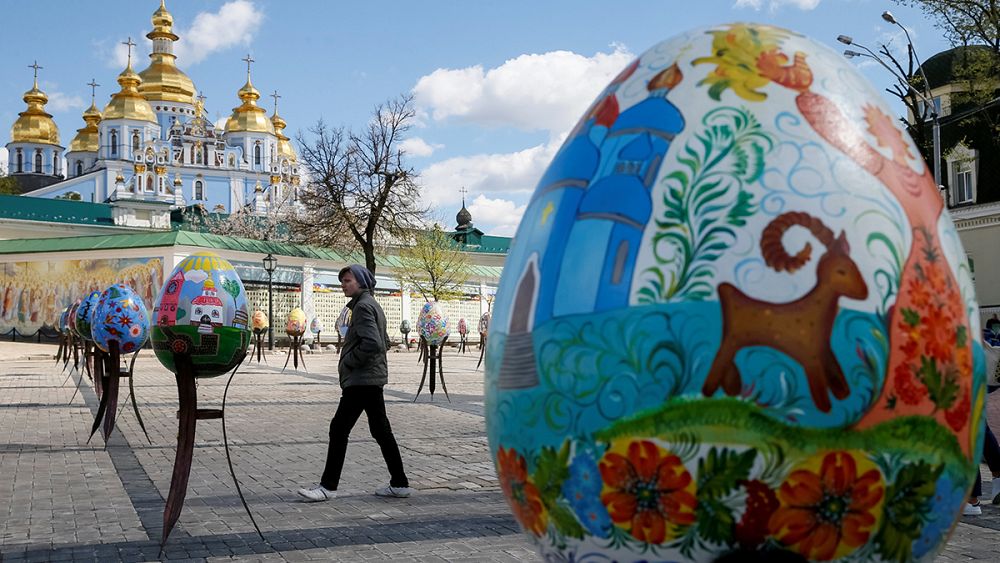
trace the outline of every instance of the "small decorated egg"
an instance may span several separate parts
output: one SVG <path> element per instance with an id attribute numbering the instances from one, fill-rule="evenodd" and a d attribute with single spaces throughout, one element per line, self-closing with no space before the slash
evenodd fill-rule
<path id="1" fill-rule="evenodd" d="M 479 333 L 484 334 L 488 332 L 491 316 L 490 312 L 485 312 L 487 313 L 483 313 L 479 320 L 479 324 L 478 329 Z"/>
<path id="2" fill-rule="evenodd" d="M 119 353 L 126 354 L 135 352 L 144 345 L 149 334 L 150 322 L 147 309 L 141 298 L 131 287 L 123 284 L 115 284 L 101 292 L 90 316 L 92 338 L 96 346 L 105 352 L 109 352 L 111 342 L 117 342 Z"/>
<path id="3" fill-rule="evenodd" d="M 435 301 L 425 303 L 421 310 L 418 320 L 418 331 L 428 344 L 433 345 L 440 345 L 449 334 L 450 328 L 447 320 L 440 305 Z"/>
<path id="4" fill-rule="evenodd" d="M 465 318 L 460 318 L 457 327 L 458 333 L 463 336 L 467 335 L 468 329 L 467 324 Z"/>
<path id="5" fill-rule="evenodd" d="M 152 344 L 156 356 L 168 370 L 176 372 L 175 354 L 190 354 L 196 377 L 209 377 L 221 375 L 234 368 L 243 358 L 250 339 L 249 320 L 249 305 L 242 281 L 230 263 L 216 254 L 208 251 L 194 254 L 184 259 L 174 268 L 160 292 L 153 311 Z"/>
<path id="6" fill-rule="evenodd" d="M 93 291 L 84 299 L 81 302 L 75 313 L 75 326 L 77 334 L 85 340 L 92 340 L 91 328 L 92 322 L 92 316 L 101 295 L 101 291 Z"/>
<path id="7" fill-rule="evenodd" d="M 266 331 L 269 326 L 269 320 L 267 314 L 260 310 L 256 310 L 251 317 L 251 327 L 254 333 L 260 333 Z"/>
<path id="8" fill-rule="evenodd" d="M 324 327 L 322 320 L 319 316 L 315 316 L 310 323 L 310 331 L 315 334 L 318 334 L 322 332 Z"/>
<path id="9" fill-rule="evenodd" d="M 307 326 L 307 318 L 304 311 L 300 308 L 294 308 L 289 313 L 286 324 L 286 333 L 290 336 L 301 336 L 305 333 Z"/>
<path id="10" fill-rule="evenodd" d="M 401 323 L 399 329 L 401 333 L 405 335 L 409 333 L 411 330 L 410 324 L 409 320 L 408 320 L 403 319 Z"/>
<path id="11" fill-rule="evenodd" d="M 961 512 L 980 462 L 985 394 L 984 357 L 972 280 L 957 234 L 921 154 L 881 96 L 839 53 L 790 31 L 759 24 L 733 24 L 695 30 L 667 40 L 636 58 L 600 93 L 555 155 L 530 199 L 506 259 L 489 328 L 485 378 L 487 431 L 501 486 L 516 520 L 547 561 L 690 561 L 742 560 L 933 561 Z"/>

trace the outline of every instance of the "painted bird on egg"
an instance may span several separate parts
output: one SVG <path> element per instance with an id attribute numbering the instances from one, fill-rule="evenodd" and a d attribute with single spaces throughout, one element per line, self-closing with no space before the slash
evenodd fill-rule
<path id="1" fill-rule="evenodd" d="M 662 42 L 631 63 L 600 93 L 555 156 L 530 200 L 508 255 L 489 326 L 486 369 L 487 430 L 502 489 L 518 522 L 547 559 L 714 561 L 721 557 L 775 556 L 778 551 L 807 560 L 930 561 L 944 545 L 977 470 L 983 430 L 984 366 L 974 289 L 959 239 L 921 155 L 875 90 L 837 53 L 791 31 L 755 24 L 734 24 L 692 31 Z"/>

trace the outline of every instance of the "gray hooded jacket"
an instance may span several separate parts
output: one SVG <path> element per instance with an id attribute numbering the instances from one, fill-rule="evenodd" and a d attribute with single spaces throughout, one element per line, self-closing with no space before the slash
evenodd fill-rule
<path id="1" fill-rule="evenodd" d="M 351 322 L 341 349 L 338 369 L 341 388 L 362 385 L 371 385 L 384 386 L 388 380 L 388 374 L 386 353 L 389 346 L 389 338 L 387 334 L 387 321 L 383 311 L 368 289 L 363 289 L 360 294 L 351 299 L 347 305 L 352 311 Z"/>

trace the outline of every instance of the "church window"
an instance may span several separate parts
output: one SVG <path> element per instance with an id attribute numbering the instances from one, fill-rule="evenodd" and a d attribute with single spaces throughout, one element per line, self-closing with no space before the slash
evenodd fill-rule
<path id="1" fill-rule="evenodd" d="M 148 192 L 152 192 L 153 190 L 153 179 L 152 175 L 147 175 L 146 180 L 146 191 Z"/>
<path id="2" fill-rule="evenodd" d="M 16 173 L 23 173 L 23 154 L 21 149 L 16 149 Z"/>
<path id="3" fill-rule="evenodd" d="M 116 130 L 112 130 L 110 134 L 110 155 L 118 155 L 118 138 Z"/>
<path id="4" fill-rule="evenodd" d="M 54 169 L 54 175 L 60 175 L 62 171 L 61 168 L 61 160 L 58 151 L 53 153 Z"/>
<path id="5" fill-rule="evenodd" d="M 194 200 L 204 200 L 204 190 L 202 181 L 199 180 L 194 183 Z"/>
<path id="6" fill-rule="evenodd" d="M 235 168 L 236 164 L 234 155 L 230 154 L 228 159 L 230 168 Z"/>
<path id="7" fill-rule="evenodd" d="M 195 164 L 203 164 L 204 162 L 203 155 L 203 151 L 200 147 L 192 146 L 192 150 L 195 154 Z"/>
<path id="8" fill-rule="evenodd" d="M 254 145 L 254 164 L 256 165 L 260 165 L 261 163 L 261 148 L 259 144 Z"/>
<path id="9" fill-rule="evenodd" d="M 195 146 L 191 144 L 190 151 L 190 160 L 193 165 L 196 162 L 195 157 Z"/>
<path id="10" fill-rule="evenodd" d="M 140 144 L 140 140 L 138 132 L 133 132 L 132 139 L 132 149 L 133 153 L 138 152 Z"/>
<path id="11" fill-rule="evenodd" d="M 82 175 L 83 171 L 83 168 L 82 161 L 78 160 L 75 163 L 75 171 L 76 169 L 75 175 L 78 176 Z"/>
<path id="12" fill-rule="evenodd" d="M 36 149 L 34 160 L 34 173 L 42 173 L 42 153 L 40 149 Z"/>

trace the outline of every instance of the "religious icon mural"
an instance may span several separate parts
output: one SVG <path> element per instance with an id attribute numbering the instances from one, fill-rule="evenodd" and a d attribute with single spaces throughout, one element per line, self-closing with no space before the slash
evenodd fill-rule
<path id="1" fill-rule="evenodd" d="M 874 89 L 839 54 L 791 31 L 755 24 L 735 24 L 695 30 L 661 42 L 624 69 L 595 100 L 555 156 L 529 203 L 506 261 L 488 331 L 485 387 L 488 437 L 502 488 L 517 521 L 547 560 L 699 561 L 782 554 L 814 561 L 931 561 L 943 545 L 963 506 L 980 459 L 985 395 L 984 358 L 971 275 L 955 230 L 920 153 Z"/>
<path id="2" fill-rule="evenodd" d="M 102 291 L 110 285 L 120 283 L 131 286 L 146 303 L 151 303 L 162 283 L 162 260 L 158 258 L 139 258 L 119 259 L 110 259 L 46 261 L 31 261 L 0 263 L 0 333 L 15 328 L 20 332 L 31 333 L 44 326 L 57 329 L 60 311 L 93 291 Z"/>

